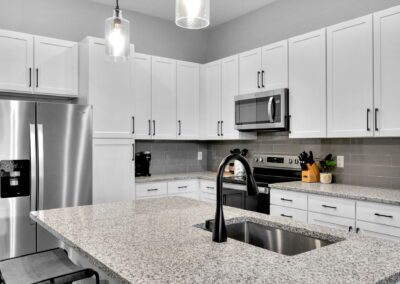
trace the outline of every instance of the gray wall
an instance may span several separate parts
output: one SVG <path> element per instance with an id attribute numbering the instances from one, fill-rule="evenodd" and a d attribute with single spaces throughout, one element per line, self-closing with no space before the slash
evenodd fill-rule
<path id="1" fill-rule="evenodd" d="M 216 171 L 221 160 L 228 154 L 230 149 L 237 148 L 245 148 L 249 149 L 249 159 L 251 162 L 255 154 L 260 153 L 296 155 L 303 151 L 313 151 L 316 157 L 320 159 L 324 158 L 327 154 L 332 153 L 334 156 L 342 154 L 345 158 L 345 167 L 336 169 L 334 173 L 336 178 L 336 182 L 349 184 L 400 189 L 400 138 L 392 139 L 381 139 L 377 138 L 361 139 L 289 139 L 287 133 L 267 133 L 259 134 L 257 141 L 225 142 L 214 142 L 208 144 L 208 169 L 211 171 Z"/>
<path id="2" fill-rule="evenodd" d="M 274 3 L 251 13 L 218 26 L 210 30 L 207 47 L 207 62 L 235 54 L 271 43 L 282 40 L 347 20 L 400 4 L 400 0 L 279 0 Z"/>
<path id="3" fill-rule="evenodd" d="M 99 37 L 104 37 L 104 20 L 112 15 L 112 7 L 85 0 L 0 0 L 0 29 L 5 29 L 29 33 L 75 41 L 79 41 L 87 35 Z M 123 11 L 123 15 L 131 22 L 131 40 L 135 45 L 136 51 L 156 55 L 197 62 L 204 62 L 207 36 L 207 30 L 191 31 L 180 28 L 171 22 L 137 13 Z"/>

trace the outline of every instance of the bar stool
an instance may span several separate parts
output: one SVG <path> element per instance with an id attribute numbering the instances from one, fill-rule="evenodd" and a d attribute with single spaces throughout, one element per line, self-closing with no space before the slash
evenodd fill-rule
<path id="1" fill-rule="evenodd" d="M 58 248 L 42 252 L 31 254 L 0 261 L 0 283 L 11 284 L 64 284 L 71 283 L 75 281 L 93 277 L 94 276 L 97 284 L 99 284 L 99 276 L 97 272 L 91 269 L 87 268 L 84 269 L 76 265 L 69 259 L 66 251 L 60 248 Z"/>

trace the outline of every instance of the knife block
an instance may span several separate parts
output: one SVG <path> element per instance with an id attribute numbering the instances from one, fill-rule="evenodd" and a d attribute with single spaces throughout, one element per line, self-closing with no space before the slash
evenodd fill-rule
<path id="1" fill-rule="evenodd" d="M 311 183 L 315 183 L 320 181 L 320 172 L 318 167 L 315 162 L 313 165 L 307 164 L 308 170 L 306 170 L 302 171 L 302 182 Z"/>

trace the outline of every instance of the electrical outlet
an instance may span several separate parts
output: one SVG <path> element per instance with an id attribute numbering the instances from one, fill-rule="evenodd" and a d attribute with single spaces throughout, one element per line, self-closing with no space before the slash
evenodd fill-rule
<path id="1" fill-rule="evenodd" d="M 203 158 L 202 152 L 198 152 L 198 159 L 200 162 Z"/>
<path id="2" fill-rule="evenodd" d="M 344 168 L 344 156 L 337 156 L 337 167 L 340 168 Z"/>

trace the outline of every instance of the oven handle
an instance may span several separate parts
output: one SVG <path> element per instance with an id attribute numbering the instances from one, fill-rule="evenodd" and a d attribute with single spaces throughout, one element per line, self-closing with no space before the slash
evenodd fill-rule
<path id="1" fill-rule="evenodd" d="M 270 97 L 268 104 L 268 118 L 270 123 L 273 123 L 274 121 L 275 112 L 275 108 L 273 102 L 274 104 L 274 97 Z"/>

